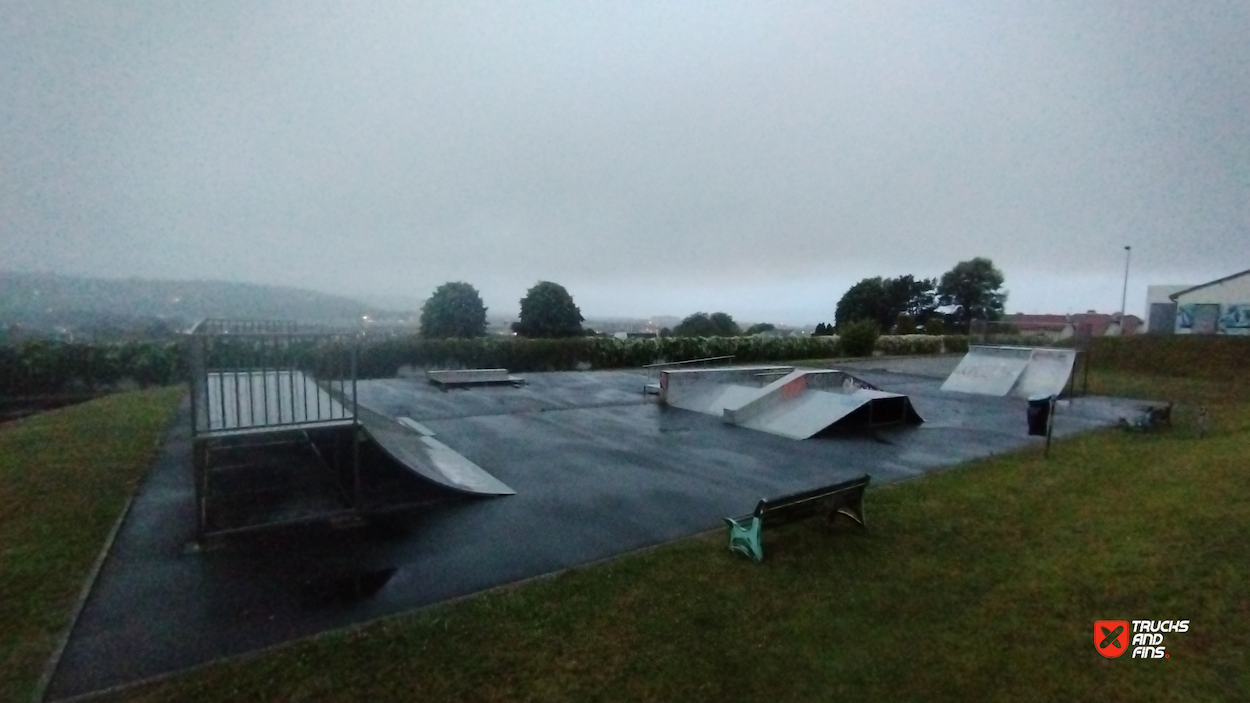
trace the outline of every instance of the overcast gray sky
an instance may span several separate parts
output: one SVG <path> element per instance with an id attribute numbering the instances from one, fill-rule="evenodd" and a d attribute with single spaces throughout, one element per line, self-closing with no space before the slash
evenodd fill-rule
<path id="1" fill-rule="evenodd" d="M 513 313 L 524 290 L 540 279 L 564 283 L 587 316 L 673 314 L 722 309 L 743 320 L 801 323 L 829 320 L 838 297 L 857 279 L 875 275 L 937 276 L 963 258 L 990 256 L 1006 274 L 1009 312 L 1118 310 L 1126 245 L 1134 246 L 1128 310 L 1142 314 L 1146 284 L 1203 282 L 1250 266 L 1250 2 L 777 2 L 266 2 L 0 2 L 0 268 L 109 276 L 218 279 L 300 286 L 336 293 L 425 297 L 441 282 L 461 279 L 476 285 L 493 313 Z"/>

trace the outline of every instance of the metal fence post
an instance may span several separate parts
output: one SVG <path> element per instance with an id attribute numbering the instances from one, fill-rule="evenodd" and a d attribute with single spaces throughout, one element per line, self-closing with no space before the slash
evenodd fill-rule
<path id="1" fill-rule="evenodd" d="M 354 488 L 353 507 L 357 510 L 361 510 L 361 485 L 359 447 L 359 420 L 357 394 L 357 357 L 361 339 L 357 336 L 352 344 L 350 369 L 352 388 L 352 453 L 352 461 Z"/>
<path id="2" fill-rule="evenodd" d="M 1046 434 L 1046 441 L 1044 453 L 1044 458 L 1048 458 L 1051 441 L 1055 414 L 1056 400 L 1056 396 L 1051 395 L 1048 404 L 1048 412 Z"/>

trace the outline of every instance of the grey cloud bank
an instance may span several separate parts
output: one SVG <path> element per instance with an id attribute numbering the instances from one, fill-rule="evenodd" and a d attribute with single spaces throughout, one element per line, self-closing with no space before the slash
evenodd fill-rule
<path id="1" fill-rule="evenodd" d="M 447 279 L 473 282 L 494 312 L 514 311 L 525 289 L 542 278 L 565 284 L 588 315 L 640 315 L 724 309 L 740 318 L 799 323 L 829 320 L 840 293 L 865 275 L 939 275 L 961 259 L 988 255 L 1006 272 L 1010 311 L 1053 312 L 1118 309 L 1125 244 L 1134 249 L 1129 311 L 1141 314 L 1146 284 L 1202 281 L 1250 267 L 1250 45 L 1250 5 L 1243 3 L 755 3 L 179 3 L 149 6 L 33 2 L 6 5 L 0 41 L 0 267 L 110 276 L 219 279 L 302 286 L 337 293 L 423 297 Z"/>

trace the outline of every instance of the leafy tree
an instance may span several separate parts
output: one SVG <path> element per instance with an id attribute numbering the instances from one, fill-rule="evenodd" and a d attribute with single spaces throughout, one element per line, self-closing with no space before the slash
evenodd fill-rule
<path id="1" fill-rule="evenodd" d="M 717 312 L 711 314 L 710 319 L 715 327 L 716 331 L 716 336 L 728 337 L 732 337 L 741 335 L 741 329 L 731 316 L 723 312 Z"/>
<path id="2" fill-rule="evenodd" d="M 883 287 L 889 309 L 897 314 L 907 314 L 916 322 L 922 323 L 936 307 L 935 290 L 938 282 L 934 279 L 916 279 L 910 274 L 891 279 L 883 279 Z"/>
<path id="3" fill-rule="evenodd" d="M 889 330 L 893 328 L 900 314 L 907 314 L 916 319 L 925 319 L 935 307 L 934 294 L 935 281 L 931 279 L 915 279 L 911 274 L 895 278 L 876 277 L 863 279 L 851 287 L 838 302 L 835 312 L 835 322 L 839 328 L 852 321 L 871 320 L 877 324 L 879 330 Z"/>
<path id="4" fill-rule="evenodd" d="M 715 329 L 707 313 L 700 312 L 691 315 L 682 320 L 672 331 L 674 336 L 687 337 L 706 337 L 715 335 Z"/>
<path id="5" fill-rule="evenodd" d="M 812 336 L 832 336 L 835 331 L 834 325 L 825 323 L 818 323 L 813 331 Z"/>
<path id="6" fill-rule="evenodd" d="M 662 327 L 658 334 L 659 338 L 667 338 L 673 336 L 673 330 L 668 327 Z"/>
<path id="7" fill-rule="evenodd" d="M 881 276 L 863 279 L 847 290 L 837 304 L 835 311 L 835 323 L 838 328 L 844 328 L 853 321 L 862 320 L 871 320 L 879 324 L 884 315 L 888 320 L 888 305 Z"/>
<path id="8" fill-rule="evenodd" d="M 879 328 L 876 321 L 866 319 L 856 321 L 844 326 L 839 336 L 840 351 L 845 355 L 854 357 L 871 356 L 879 336 Z"/>
<path id="9" fill-rule="evenodd" d="M 959 262 L 954 268 L 943 275 L 937 288 L 938 298 L 941 305 L 957 305 L 961 307 L 955 314 L 956 321 L 962 325 L 973 319 L 996 320 L 1002 318 L 1007 292 L 1001 288 L 1004 281 L 1003 273 L 995 267 L 989 258 L 977 257 L 970 260 Z"/>
<path id="10" fill-rule="evenodd" d="M 433 338 L 445 338 L 452 337 L 467 338 L 484 336 L 486 332 L 486 309 L 477 290 L 466 282 L 448 282 L 438 287 L 422 307 L 420 322 L 421 336 Z"/>
<path id="11" fill-rule="evenodd" d="M 902 335 L 915 334 L 917 326 L 915 318 L 911 315 L 904 312 L 897 316 L 894 328 L 896 334 Z"/>
<path id="12" fill-rule="evenodd" d="M 572 297 L 563 286 L 549 281 L 541 281 L 527 291 L 526 295 L 521 299 L 519 321 L 512 324 L 512 330 L 518 334 L 527 337 L 571 337 L 584 335 L 581 324 L 584 320 L 579 308 L 575 305 Z"/>
<path id="13" fill-rule="evenodd" d="M 745 336 L 749 336 L 762 333 L 776 330 L 775 324 L 767 323 L 758 323 L 748 327 L 744 333 Z"/>
<path id="14" fill-rule="evenodd" d="M 740 328 L 729 314 L 721 312 L 709 314 L 702 312 L 698 312 L 687 317 L 672 330 L 673 336 L 690 337 L 729 337 L 741 335 Z"/>
<path id="15" fill-rule="evenodd" d="M 944 334 L 944 324 L 941 318 L 936 315 L 932 315 L 925 321 L 924 326 L 925 334 L 930 335 L 939 336 Z"/>

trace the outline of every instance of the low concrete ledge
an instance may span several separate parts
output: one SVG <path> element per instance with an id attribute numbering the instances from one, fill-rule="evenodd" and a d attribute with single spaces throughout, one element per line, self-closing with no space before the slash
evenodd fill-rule
<path id="1" fill-rule="evenodd" d="M 433 370 L 427 371 L 427 378 L 430 383 L 442 386 L 471 385 L 504 384 L 520 385 L 525 382 L 521 377 L 510 375 L 507 369 L 459 369 L 457 370 Z"/>

